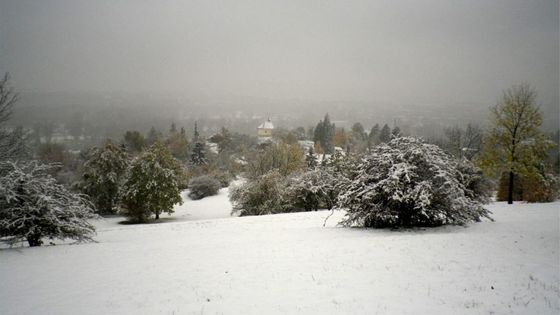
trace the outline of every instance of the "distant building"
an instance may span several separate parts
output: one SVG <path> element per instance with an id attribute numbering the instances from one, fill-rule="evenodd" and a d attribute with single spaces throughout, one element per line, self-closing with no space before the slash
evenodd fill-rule
<path id="1" fill-rule="evenodd" d="M 270 118 L 267 118 L 269 119 L 257 127 L 257 134 L 259 142 L 259 143 L 263 143 L 272 140 L 272 133 L 274 129 L 274 125 L 272 123 Z"/>
<path id="2" fill-rule="evenodd" d="M 267 118 L 269 119 L 257 127 L 257 133 L 258 137 L 272 137 L 272 132 L 274 128 L 274 126 L 272 123 L 270 118 Z"/>

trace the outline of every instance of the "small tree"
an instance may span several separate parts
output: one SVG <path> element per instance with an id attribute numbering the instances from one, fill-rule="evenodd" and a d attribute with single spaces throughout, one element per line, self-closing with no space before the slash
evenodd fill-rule
<path id="1" fill-rule="evenodd" d="M 379 139 L 380 129 L 379 124 L 375 124 L 370 131 L 369 135 L 368 136 L 368 148 L 370 148 L 379 143 Z"/>
<path id="2" fill-rule="evenodd" d="M 206 158 L 205 149 L 205 144 L 200 138 L 200 136 L 198 130 L 197 124 L 195 121 L 195 125 L 193 141 L 194 144 L 191 155 L 191 164 L 196 167 L 202 166 L 207 164 L 208 162 Z"/>
<path id="3" fill-rule="evenodd" d="M 314 169 L 317 165 L 317 158 L 314 152 L 313 146 L 310 146 L 308 150 L 308 152 L 305 158 L 308 169 Z"/>
<path id="4" fill-rule="evenodd" d="M 127 173 L 121 193 L 121 199 L 124 205 L 123 213 L 127 216 L 134 219 L 139 222 L 146 222 L 149 217 L 154 213 L 156 221 L 159 216 L 162 212 L 173 213 L 173 206 L 177 203 L 182 203 L 180 192 L 180 184 L 183 176 L 181 167 L 178 161 L 174 159 L 168 149 L 161 142 L 157 142 L 133 160 Z"/>
<path id="5" fill-rule="evenodd" d="M 354 165 L 350 182 L 344 189 L 344 193 L 339 198 L 339 207 L 348 209 L 344 224 L 371 227 L 432 226 L 447 224 L 463 224 L 473 221 L 479 221 L 483 218 L 489 218 L 489 212 L 482 207 L 482 202 L 486 200 L 488 193 L 481 194 L 476 176 L 477 172 L 475 166 L 459 167 L 457 161 L 452 159 L 438 147 L 410 137 L 408 138 L 396 138 L 387 144 L 375 147 L 369 155 Z"/>
<path id="6" fill-rule="evenodd" d="M 128 166 L 128 157 L 122 148 L 108 141 L 103 148 L 94 148 L 89 158 L 84 164 L 84 171 L 82 177 L 82 190 L 91 197 L 99 213 L 116 213 L 119 194 L 125 172 Z"/>
<path id="7" fill-rule="evenodd" d="M 284 176 L 288 175 L 304 168 L 306 164 L 305 165 L 304 153 L 299 145 L 292 145 L 281 143 L 280 144 L 272 143 L 265 147 L 262 151 L 257 152 L 255 156 L 250 159 L 247 168 L 248 172 L 247 176 L 251 178 L 255 178 L 263 175 L 273 170 L 276 170 Z"/>
<path id="8" fill-rule="evenodd" d="M 401 131 L 399 127 L 397 126 L 396 126 L 392 129 L 391 134 L 391 138 L 396 138 L 401 136 Z"/>
<path id="9" fill-rule="evenodd" d="M 144 148 L 146 144 L 146 141 L 143 135 L 138 131 L 126 131 L 126 132 L 124 136 L 124 145 L 127 151 L 132 154 L 136 154 L 141 152 Z"/>
<path id="10" fill-rule="evenodd" d="M 188 196 L 193 200 L 197 200 L 201 199 L 205 197 L 212 196 L 217 194 L 221 186 L 220 182 L 216 179 L 210 176 L 205 175 L 193 178 L 189 183 L 189 187 L 190 191 Z"/>
<path id="11" fill-rule="evenodd" d="M 391 139 L 391 130 L 390 128 L 386 123 L 381 130 L 379 136 L 379 141 L 382 143 L 386 143 L 390 141 Z"/>
<path id="12" fill-rule="evenodd" d="M 326 114 L 323 120 L 318 123 L 314 130 L 314 142 L 319 143 L 325 152 L 325 153 L 332 154 L 334 151 L 333 138 L 334 140 L 336 129 L 335 124 L 331 122 L 328 114 Z"/>
<path id="13" fill-rule="evenodd" d="M 174 125 L 172 125 L 169 136 L 167 140 L 167 144 L 172 155 L 179 160 L 186 161 L 188 157 L 189 143 L 185 133 L 184 134 L 184 129 L 181 129 L 182 132 L 174 132 Z"/>
<path id="14" fill-rule="evenodd" d="M 547 151 L 553 145 L 540 130 L 542 119 L 540 111 L 535 105 L 536 91 L 527 85 L 518 85 L 507 90 L 498 104 L 492 108 L 492 128 L 484 140 L 484 150 L 480 159 L 480 164 L 490 174 L 499 175 L 503 172 L 509 173 L 508 192 L 508 204 L 513 203 L 514 177 L 521 176 L 531 177 L 539 173 L 538 167 L 545 159 Z"/>
<path id="15" fill-rule="evenodd" d="M 147 136 L 145 141 L 147 145 L 152 145 L 158 141 L 160 141 L 161 140 L 163 136 L 162 136 L 161 132 L 154 127 L 152 126 Z"/>
<path id="16" fill-rule="evenodd" d="M 21 127 L 11 130 L 7 129 L 5 123 L 11 118 L 13 111 L 13 107 L 18 100 L 18 96 L 10 85 L 9 81 L 10 81 L 9 75 L 7 72 L 1 80 L 0 78 L 0 160 L 5 160 L 17 158 L 25 156 L 29 153 L 29 149 L 26 143 L 27 135 Z"/>
<path id="17" fill-rule="evenodd" d="M 92 206 L 85 196 L 68 191 L 64 186 L 57 184 L 55 180 L 49 173 L 54 166 L 41 164 L 37 162 L 29 162 L 18 164 L 10 162 L 1 162 L 0 167 L 0 237 L 13 244 L 21 240 L 26 240 L 30 246 L 40 246 L 43 242 L 43 238 L 58 239 L 73 239 L 79 241 L 91 241 L 96 229 L 87 220 L 96 217 Z"/>

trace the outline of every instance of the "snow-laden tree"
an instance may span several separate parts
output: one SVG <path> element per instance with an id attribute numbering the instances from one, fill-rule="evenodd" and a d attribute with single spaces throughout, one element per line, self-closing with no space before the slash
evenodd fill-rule
<path id="1" fill-rule="evenodd" d="M 182 203 L 180 192 L 180 186 L 183 175 L 183 171 L 179 163 L 171 154 L 164 144 L 158 141 L 147 150 L 142 153 L 133 160 L 127 172 L 123 186 L 121 190 L 121 200 L 124 205 L 123 214 L 139 222 L 146 222 L 152 215 L 155 215 L 155 219 L 159 219 L 159 215 L 164 212 L 173 213 L 173 206 L 177 203 Z"/>
<path id="2" fill-rule="evenodd" d="M 308 211 L 322 209 L 331 209 L 335 204 L 341 189 L 346 182 L 345 178 L 325 168 L 318 168 L 294 176 L 289 179 L 284 198 L 289 204 L 291 211 Z"/>
<path id="3" fill-rule="evenodd" d="M 108 141 L 103 148 L 95 148 L 92 152 L 89 158 L 84 164 L 84 169 L 82 185 L 82 190 L 91 197 L 99 213 L 115 213 L 117 210 L 117 203 L 119 194 L 119 190 L 126 170 L 128 166 L 128 157 L 125 151 L 120 147 Z"/>
<path id="4" fill-rule="evenodd" d="M 197 123 L 195 121 L 195 126 L 193 140 L 192 139 L 193 145 L 190 161 L 194 167 L 198 167 L 209 164 L 206 157 L 205 146 L 205 142 L 201 138 L 198 129 Z"/>
<path id="5" fill-rule="evenodd" d="M 314 151 L 313 146 L 310 146 L 308 150 L 308 152 L 305 157 L 306 162 L 308 170 L 309 169 L 313 169 L 317 166 L 318 162 L 317 163 L 317 158 Z"/>
<path id="6" fill-rule="evenodd" d="M 96 217 L 93 207 L 84 195 L 73 193 L 57 182 L 49 173 L 55 166 L 40 164 L 35 161 L 22 163 L 0 162 L 0 238 L 11 243 L 26 240 L 30 246 L 41 246 L 43 238 L 56 239 L 73 239 L 79 241 L 91 241 L 96 229 L 86 220 Z"/>
<path id="7" fill-rule="evenodd" d="M 410 137 L 392 139 L 389 143 L 372 148 L 372 152 L 353 166 L 351 181 L 339 198 L 339 207 L 347 209 L 347 216 L 343 224 L 369 227 L 436 226 L 446 224 L 464 224 L 484 218 L 490 219 L 490 212 L 482 207 L 482 203 L 488 194 L 482 194 L 475 184 L 476 178 L 473 178 L 473 173 L 479 174 L 475 167 L 459 167 L 458 163 L 438 147 Z"/>

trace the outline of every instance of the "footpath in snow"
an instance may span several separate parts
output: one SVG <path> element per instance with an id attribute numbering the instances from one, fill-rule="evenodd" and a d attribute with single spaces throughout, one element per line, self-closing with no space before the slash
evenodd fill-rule
<path id="1" fill-rule="evenodd" d="M 158 224 L 122 225 L 113 220 L 106 220 L 100 224 L 95 243 L 0 250 L 0 314 L 350 314 L 560 314 L 559 203 L 507 205 L 499 202 L 488 206 L 497 222 L 483 222 L 464 227 L 453 226 L 437 228 L 393 231 L 387 230 L 342 228 L 335 226 L 344 213 L 336 212 L 323 227 L 328 211 L 274 215 L 258 217 L 231 217 L 226 189 L 217 196 L 199 201 L 186 201 L 168 220 Z"/>

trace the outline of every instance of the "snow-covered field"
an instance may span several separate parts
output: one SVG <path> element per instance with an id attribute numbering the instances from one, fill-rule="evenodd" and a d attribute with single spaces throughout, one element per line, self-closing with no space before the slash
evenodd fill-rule
<path id="1" fill-rule="evenodd" d="M 230 217 L 231 206 L 227 200 L 227 192 L 223 189 L 218 196 L 196 201 L 187 201 L 170 217 L 164 216 L 162 223 L 142 225 L 120 225 L 118 217 L 98 222 L 97 243 L 0 250 L 0 314 L 272 314 L 276 313 L 329 314 L 560 314 L 559 203 L 506 205 L 501 203 L 489 205 L 497 222 L 483 222 L 464 227 L 449 227 L 401 231 L 341 228 L 335 226 L 344 214 L 336 212 L 323 228 L 323 221 L 330 212 L 325 211 L 255 217 Z"/>

